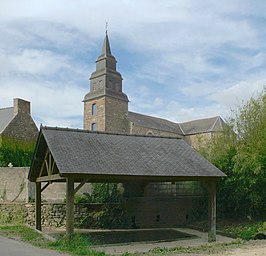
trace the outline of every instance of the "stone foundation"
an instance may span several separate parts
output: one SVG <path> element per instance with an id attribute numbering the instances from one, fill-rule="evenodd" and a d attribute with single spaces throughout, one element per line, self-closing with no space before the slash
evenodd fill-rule
<path id="1" fill-rule="evenodd" d="M 24 203 L 0 203 L 0 224 L 16 223 L 14 224 L 26 223 L 32 226 L 35 226 L 35 203 L 22 204 Z M 42 227 L 65 227 L 66 219 L 66 206 L 64 203 L 50 204 L 43 203 L 42 206 Z M 75 206 L 75 227 L 91 228 L 96 227 L 97 222 L 93 223 L 94 215 L 98 216 L 94 213 L 101 212 L 104 206 L 101 204 L 80 204 Z"/>
<path id="2" fill-rule="evenodd" d="M 102 204 L 76 204 L 74 209 L 75 225 L 76 228 L 150 228 L 186 226 L 192 210 L 192 199 L 187 197 L 179 198 L 143 198 L 131 198 L 125 199 L 123 208 L 120 204 L 110 204 L 106 205 Z M 15 223 L 26 223 L 32 226 L 35 226 L 35 203 L 0 203 L 0 224 Z M 65 203 L 42 203 L 42 227 L 65 227 L 66 221 L 66 207 Z"/>

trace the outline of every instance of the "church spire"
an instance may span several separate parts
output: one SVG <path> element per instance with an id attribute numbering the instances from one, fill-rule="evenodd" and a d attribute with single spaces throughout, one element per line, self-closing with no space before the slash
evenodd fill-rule
<path id="1" fill-rule="evenodd" d="M 114 97 L 124 101 L 128 101 L 127 97 L 122 91 L 122 77 L 120 73 L 116 69 L 116 64 L 117 62 L 115 58 L 111 53 L 110 45 L 108 35 L 106 29 L 106 34 L 104 40 L 101 54 L 96 61 L 96 70 L 91 74 L 90 81 L 90 92 L 85 97 L 85 101 L 92 98 L 97 94 L 97 96 L 102 95 L 106 95 Z"/>
<path id="2" fill-rule="evenodd" d="M 110 55 L 108 56 L 112 55 L 111 52 L 110 44 L 109 41 L 107 31 L 106 29 L 106 34 L 104 40 L 102 49 L 101 56 L 106 56 Z"/>

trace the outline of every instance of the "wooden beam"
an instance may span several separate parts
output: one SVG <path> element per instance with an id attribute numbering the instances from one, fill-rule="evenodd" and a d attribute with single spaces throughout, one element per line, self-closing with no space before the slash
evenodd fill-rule
<path id="1" fill-rule="evenodd" d="M 66 233 L 69 239 L 70 239 L 73 237 L 74 233 L 74 179 L 72 178 L 68 178 L 66 182 Z"/>
<path id="2" fill-rule="evenodd" d="M 208 191 L 208 242 L 215 242 L 216 240 L 216 181 L 209 181 L 208 183 L 207 181 Z"/>
<path id="3" fill-rule="evenodd" d="M 52 183 L 48 182 L 47 182 L 45 186 L 41 189 L 41 193 L 42 192 Z"/>
<path id="4" fill-rule="evenodd" d="M 48 154 L 49 154 L 49 152 L 48 148 L 47 148 L 44 159 L 43 160 L 42 166 L 41 169 L 39 176 L 40 178 L 42 174 L 46 163 L 46 159 Z"/>
<path id="5" fill-rule="evenodd" d="M 35 185 L 36 185 L 36 189 L 35 204 L 35 217 L 36 229 L 40 231 L 42 230 L 41 223 L 41 182 L 36 182 Z"/>
<path id="6" fill-rule="evenodd" d="M 64 177 L 62 177 L 58 174 L 53 174 L 55 175 L 48 176 L 44 176 L 36 178 L 36 182 L 44 182 L 55 181 L 66 180 L 66 178 Z"/>
<path id="7" fill-rule="evenodd" d="M 86 179 L 80 183 L 74 190 L 74 194 L 76 194 L 89 180 L 90 179 Z"/>

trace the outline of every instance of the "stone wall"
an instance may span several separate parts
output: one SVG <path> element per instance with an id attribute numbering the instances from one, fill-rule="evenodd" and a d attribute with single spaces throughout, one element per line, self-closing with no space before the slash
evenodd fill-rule
<path id="1" fill-rule="evenodd" d="M 35 183 L 31 182 L 27 179 L 29 171 L 29 167 L 11 167 L 13 168 L 5 167 L 0 167 L 0 202 L 29 202 L 35 199 Z M 51 183 L 42 193 L 42 200 L 45 202 L 50 202 L 54 203 L 59 202 L 64 202 L 66 195 L 66 183 Z M 79 193 L 91 193 L 91 184 L 87 183 L 79 191 Z M 47 183 L 43 183 L 42 182 L 43 186 Z"/>
<path id="2" fill-rule="evenodd" d="M 212 134 L 210 131 L 209 133 L 205 133 L 190 135 L 185 136 L 184 139 L 185 141 L 195 149 L 197 150 L 201 148 L 206 147 L 207 143 L 211 140 L 212 136 Z"/>
<path id="3" fill-rule="evenodd" d="M 101 204 L 76 204 L 74 210 L 74 224 L 76 228 L 99 228 L 103 227 L 105 223 L 110 223 L 117 216 L 113 216 L 115 211 L 111 211 L 110 215 L 106 214 L 107 213 L 105 205 Z M 26 223 L 32 226 L 35 226 L 35 204 L 31 203 L 0 203 L 0 224 L 17 224 Z M 66 222 L 66 205 L 63 203 L 42 203 L 42 208 L 41 206 L 42 214 L 41 219 L 42 227 L 53 228 L 65 228 Z M 121 224 L 116 225 L 116 224 L 112 224 L 112 228 L 122 228 Z M 111 208 L 119 205 L 113 204 L 112 203 Z"/>
<path id="4" fill-rule="evenodd" d="M 29 198 L 29 187 L 30 185 L 27 179 L 29 168 L 27 167 L 22 167 L 16 168 L 18 167 L 8 168 L 10 167 L 4 168 L 0 168 L 0 202 L 28 202 Z"/>
<path id="5" fill-rule="evenodd" d="M 17 99 L 14 99 L 14 117 L 4 130 L 2 134 L 1 134 L 3 138 L 11 138 L 15 140 L 25 141 L 30 142 L 35 142 L 37 138 L 38 134 L 38 129 L 31 116 L 30 109 L 30 102 L 20 99 L 15 98 Z"/>
<path id="6" fill-rule="evenodd" d="M 103 97 L 99 98 L 84 102 L 84 129 L 87 130 L 91 130 L 91 127 L 92 123 L 96 123 L 97 127 L 97 131 L 105 131 L 105 98 Z M 92 104 L 96 104 L 96 115 L 93 116 L 92 113 Z"/>
<path id="7" fill-rule="evenodd" d="M 104 130 L 108 132 L 123 133 L 129 133 L 129 122 L 127 118 L 128 110 L 128 102 L 126 101 L 111 97 L 105 97 L 105 124 L 106 130 Z"/>
<path id="8" fill-rule="evenodd" d="M 129 133 L 129 123 L 127 117 L 128 106 L 128 102 L 126 101 L 111 97 L 105 96 L 84 102 L 84 130 L 91 130 L 91 125 L 96 122 L 96 130 L 105 132 Z M 96 104 L 96 115 L 92 115 L 92 104 Z"/>
<path id="9" fill-rule="evenodd" d="M 120 222 L 112 224 L 111 228 L 151 228 L 170 227 L 185 226 L 188 222 L 192 209 L 192 198 L 142 198 L 131 198 L 125 200 L 124 208 L 122 217 Z M 104 204 L 79 204 L 75 206 L 74 212 L 75 220 L 75 227 L 88 228 L 100 228 L 105 223 L 109 223 L 117 217 L 120 212 L 110 211 L 108 215 Z M 35 204 L 31 203 L 0 203 L 0 223 L 26 223 L 32 226 L 35 226 Z M 66 223 L 66 205 L 63 203 L 42 203 L 42 227 L 65 227 Z M 115 207 L 119 205 L 114 204 L 110 207 Z"/>

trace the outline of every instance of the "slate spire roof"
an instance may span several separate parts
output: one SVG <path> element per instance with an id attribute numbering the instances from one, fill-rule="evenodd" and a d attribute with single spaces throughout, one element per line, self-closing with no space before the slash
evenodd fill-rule
<path id="1" fill-rule="evenodd" d="M 106 30 L 106 33 L 103 44 L 101 55 L 102 56 L 112 55 L 111 52 L 111 51 L 108 35 Z"/>

